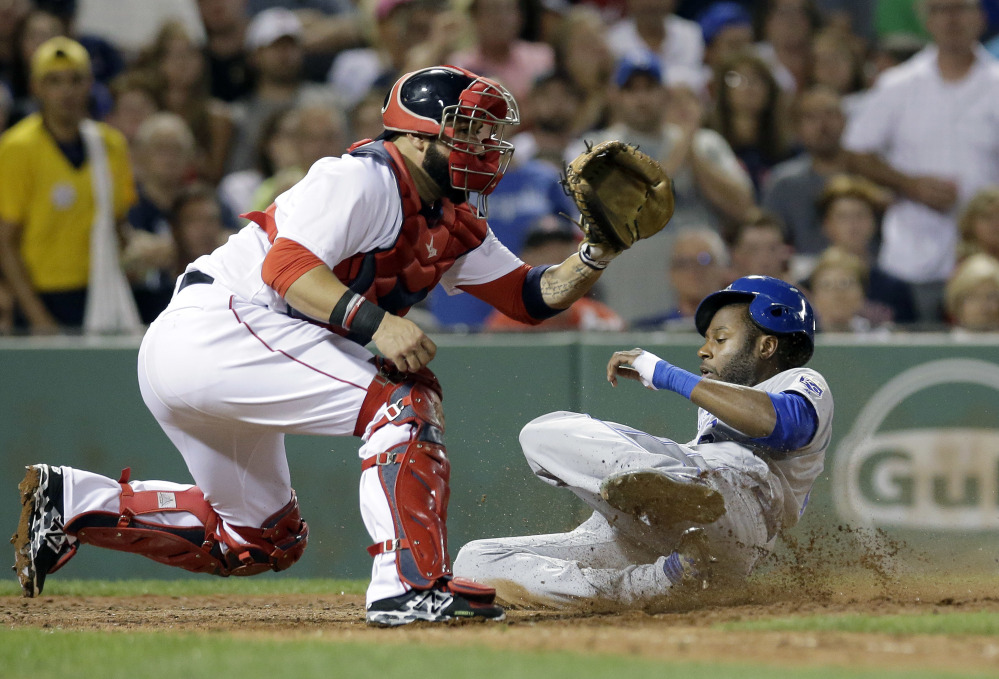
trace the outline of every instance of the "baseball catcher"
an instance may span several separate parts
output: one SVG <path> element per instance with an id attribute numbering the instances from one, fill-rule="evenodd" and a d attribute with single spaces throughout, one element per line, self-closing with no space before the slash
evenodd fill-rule
<path id="1" fill-rule="evenodd" d="M 360 513 L 371 540 L 372 574 L 367 593 L 367 622 L 386 626 L 465 619 L 503 619 L 492 589 L 453 576 L 447 538 L 450 462 L 445 441 L 442 387 L 427 366 L 436 356 L 436 343 L 405 315 L 437 285 L 476 296 L 515 320 L 534 325 L 568 308 L 592 287 L 613 254 L 662 228 L 668 219 L 668 179 L 631 150 L 597 153 L 573 170 L 580 195 L 587 195 L 587 240 L 582 251 L 555 265 L 530 267 L 500 243 L 486 222 L 487 197 L 502 178 L 514 148 L 503 136 L 520 122 L 517 102 L 502 84 L 455 66 L 437 66 L 405 74 L 391 87 L 382 109 L 384 132 L 376 139 L 359 141 L 340 157 L 323 158 L 266 210 L 245 215 L 250 222 L 216 251 L 192 262 L 177 282 L 171 304 L 147 330 L 139 352 L 139 385 L 145 403 L 184 459 L 195 484 L 132 479 L 126 470 L 119 479 L 65 466 L 34 464 L 20 485 L 22 510 L 15 538 L 15 568 L 25 597 L 40 594 L 47 575 L 63 567 L 83 544 L 128 552 L 192 571 L 228 577 L 289 568 L 303 556 L 310 532 L 293 489 L 284 443 L 286 433 L 359 437 Z"/>
<path id="2" fill-rule="evenodd" d="M 619 253 L 633 246 L 638 240 L 651 237 L 663 229 L 673 215 L 674 197 L 671 181 L 660 164 L 634 146 L 618 141 L 607 141 L 594 146 L 590 145 L 567 166 L 562 183 L 567 194 L 574 200 L 581 214 L 581 227 L 586 237 L 578 251 L 584 263 L 595 269 L 602 269 Z"/>

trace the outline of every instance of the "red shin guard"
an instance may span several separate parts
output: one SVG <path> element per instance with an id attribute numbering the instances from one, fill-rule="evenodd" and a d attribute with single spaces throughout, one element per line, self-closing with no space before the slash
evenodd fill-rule
<path id="1" fill-rule="evenodd" d="M 450 469 L 443 440 L 444 426 L 439 387 L 431 372 L 424 370 L 419 376 L 379 375 L 373 382 L 361 411 L 363 417 L 374 418 L 379 411 L 383 413 L 376 421 L 357 426 L 370 434 L 384 426 L 412 424 L 416 430 L 411 440 L 363 461 L 362 470 L 376 468 L 393 517 L 396 538 L 375 544 L 368 551 L 372 556 L 395 551 L 398 572 L 401 580 L 416 589 L 428 589 L 442 578 L 450 575 L 450 558 L 448 554 L 446 524 Z"/>
<path id="2" fill-rule="evenodd" d="M 241 543 L 221 529 L 221 520 L 197 486 L 181 491 L 134 491 L 129 482 L 129 470 L 125 469 L 119 482 L 122 488 L 118 515 L 107 512 L 89 512 L 75 518 L 66 528 L 67 533 L 76 537 L 82 543 L 142 555 L 155 561 L 194 572 L 223 576 L 234 575 L 250 575 L 267 570 L 284 570 L 300 558 L 307 544 L 308 526 L 301 518 L 297 498 L 293 493 L 291 501 L 267 520 L 262 528 L 231 527 L 247 544 Z M 149 520 L 148 515 L 163 512 L 183 512 L 193 516 L 202 524 L 187 527 L 162 524 Z M 222 544 L 228 549 L 223 553 Z"/>

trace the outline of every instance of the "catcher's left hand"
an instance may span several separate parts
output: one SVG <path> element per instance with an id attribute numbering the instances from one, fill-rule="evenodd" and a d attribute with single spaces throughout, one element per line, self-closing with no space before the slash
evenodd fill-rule
<path id="1" fill-rule="evenodd" d="M 674 212 L 674 197 L 671 180 L 659 163 L 636 147 L 619 141 L 608 141 L 588 148 L 568 165 L 561 184 L 576 204 L 582 216 L 582 228 L 586 236 L 580 251 L 583 261 L 595 268 L 603 268 L 608 260 L 641 239 L 653 236 L 665 227 Z"/>

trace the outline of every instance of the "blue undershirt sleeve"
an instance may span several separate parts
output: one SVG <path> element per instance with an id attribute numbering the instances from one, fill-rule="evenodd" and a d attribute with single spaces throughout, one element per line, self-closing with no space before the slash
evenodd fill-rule
<path id="1" fill-rule="evenodd" d="M 817 432 L 818 420 L 815 409 L 803 395 L 794 392 L 768 393 L 776 413 L 776 422 L 773 432 L 767 437 L 756 438 L 751 440 L 779 452 L 792 452 L 805 446 Z"/>
<path id="2" fill-rule="evenodd" d="M 541 279 L 544 272 L 553 265 L 543 265 L 531 268 L 527 275 L 523 285 L 522 299 L 526 310 L 531 317 L 542 320 L 553 317 L 564 310 L 551 308 L 544 301 L 541 291 Z"/>
<path id="3" fill-rule="evenodd" d="M 656 365 L 653 375 L 652 384 L 656 389 L 668 389 L 689 399 L 693 389 L 702 379 L 701 375 L 696 375 L 675 366 L 664 360 L 660 360 Z"/>

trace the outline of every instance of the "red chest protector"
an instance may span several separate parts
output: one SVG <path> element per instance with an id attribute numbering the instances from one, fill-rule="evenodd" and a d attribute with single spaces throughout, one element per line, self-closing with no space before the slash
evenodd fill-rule
<path id="1" fill-rule="evenodd" d="M 402 204 L 403 220 L 397 239 L 391 248 L 355 254 L 336 265 L 333 270 L 338 279 L 354 291 L 391 313 L 402 316 L 416 303 L 424 299 L 458 258 L 481 244 L 487 235 L 487 222 L 475 216 L 467 204 L 455 205 L 447 199 L 442 199 L 431 208 L 425 208 L 400 153 L 392 142 L 369 142 L 352 150 L 352 155 L 377 157 L 388 163 L 396 177 Z"/>

